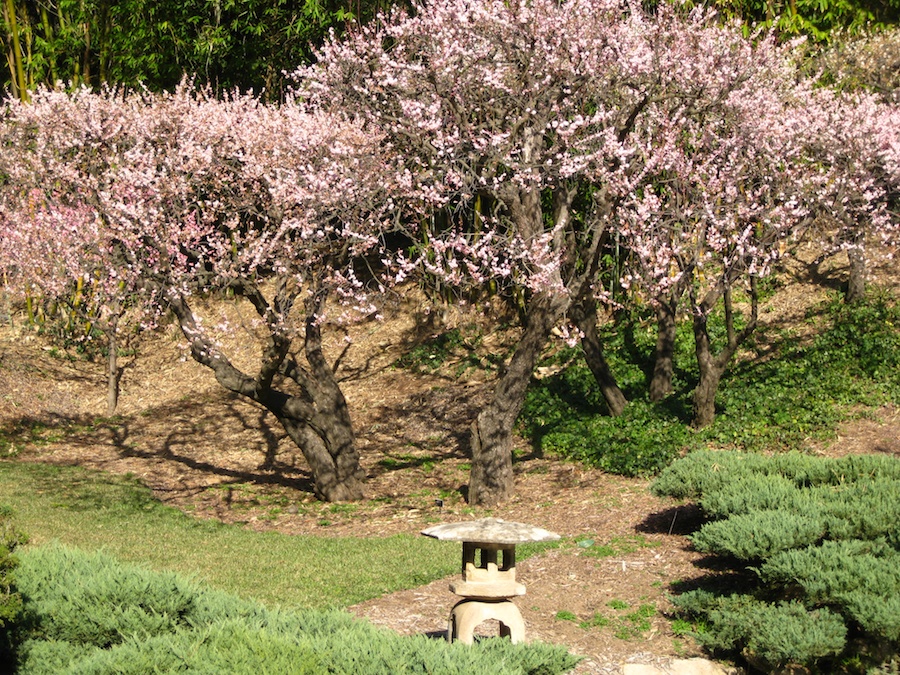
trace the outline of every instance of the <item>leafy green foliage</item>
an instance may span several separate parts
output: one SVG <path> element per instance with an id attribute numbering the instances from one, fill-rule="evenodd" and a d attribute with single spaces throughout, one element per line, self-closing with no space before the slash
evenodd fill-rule
<path id="1" fill-rule="evenodd" d="M 530 391 L 522 425 L 525 432 L 541 449 L 618 474 L 632 476 L 656 473 L 667 465 L 677 456 L 689 433 L 685 425 L 658 406 L 635 403 L 628 406 L 622 415 L 615 417 L 601 416 L 596 409 L 590 412 L 577 410 L 574 400 L 567 410 L 563 401 L 572 399 L 571 388 L 559 395 L 546 388 Z M 572 367 L 566 371 L 566 378 L 571 381 L 578 377 L 582 386 L 593 379 L 587 368 Z"/>
<path id="2" fill-rule="evenodd" d="M 604 341 L 612 370 L 630 401 L 624 414 L 614 419 L 605 415 L 605 405 L 590 372 L 579 355 L 565 354 L 573 364 L 558 374 L 532 383 L 519 419 L 519 429 L 541 451 L 575 459 L 617 473 L 636 475 L 657 473 L 682 452 L 719 446 L 754 451 L 790 450 L 800 447 L 809 439 L 829 437 L 838 422 L 858 412 L 859 407 L 900 402 L 900 306 L 888 296 L 877 295 L 867 303 L 845 305 L 837 296 L 811 314 L 808 320 L 817 324 L 816 338 L 805 344 L 790 335 L 759 334 L 755 350 L 745 354 L 722 382 L 717 400 L 718 412 L 714 424 L 697 432 L 687 426 L 696 376 L 689 325 L 682 323 L 676 340 L 674 394 L 658 404 L 648 401 L 644 390 L 656 333 L 650 317 L 635 315 L 604 329 Z M 720 317 L 711 323 L 712 340 L 721 340 L 723 327 Z"/>
<path id="3" fill-rule="evenodd" d="M 19 563 L 18 559 L 14 552 L 18 547 L 26 542 L 27 538 L 14 524 L 12 518 L 12 510 L 5 506 L 0 508 L 0 661 L 8 658 L 11 650 L 11 635 L 19 621 L 23 603 L 21 595 L 17 587 L 15 571 Z"/>
<path id="4" fill-rule="evenodd" d="M 170 89 L 186 75 L 224 91 L 237 87 L 265 90 L 275 99 L 283 93 L 284 73 L 311 59 L 312 46 L 332 29 L 341 29 L 356 18 L 367 21 L 388 4 L 379 0 L 343 3 L 332 0 L 307 0 L 299 3 L 288 0 L 119 0 L 60 0 L 54 4 L 17 2 L 16 34 L 20 42 L 22 72 L 17 76 L 10 53 L 11 71 L 0 85 L 16 90 L 42 83 L 52 85 L 58 80 L 95 86 L 103 82 L 131 86 L 142 83 L 153 90 Z M 13 27 L 0 19 L 6 41 L 13 35 Z"/>
<path id="5" fill-rule="evenodd" d="M 707 515 L 718 519 L 704 525 L 692 539 L 699 550 L 730 555 L 742 560 L 764 559 L 778 552 L 815 544 L 824 539 L 835 540 L 889 538 L 899 544 L 900 505 L 896 499 L 900 484 L 900 462 L 885 456 L 852 456 L 836 459 L 826 459 L 790 453 L 769 458 L 757 455 L 708 451 L 694 453 L 674 464 L 661 474 L 653 486 L 654 492 L 661 495 L 698 498 Z"/>
<path id="6" fill-rule="evenodd" d="M 604 543 L 598 542 L 591 538 L 584 538 L 580 537 L 576 539 L 576 545 L 584 555 L 601 558 L 617 555 L 627 555 L 641 549 L 654 547 L 656 543 L 648 540 L 644 535 L 639 535 L 614 536 Z"/>
<path id="7" fill-rule="evenodd" d="M 770 0 L 713 0 L 711 4 L 727 18 L 738 18 L 750 27 L 757 24 L 773 28 L 786 37 L 804 35 L 818 41 L 827 41 L 833 33 L 843 29 L 855 32 L 868 28 L 896 24 L 900 19 L 900 4 L 895 0 L 796 0 L 781 3 Z"/>
<path id="8" fill-rule="evenodd" d="M 414 346 L 395 362 L 396 366 L 416 371 L 432 371 L 438 369 L 452 356 L 453 352 L 464 344 L 462 332 L 456 328 L 436 335 Z"/>
<path id="9" fill-rule="evenodd" d="M 717 596 L 704 591 L 692 591 L 675 598 L 674 604 L 688 614 L 701 615 L 707 630 L 693 634 L 699 642 L 714 652 L 734 650 L 736 646 L 742 646 L 750 657 L 771 669 L 790 663 L 812 664 L 824 657 L 833 656 L 842 652 L 846 645 L 847 630 L 840 616 L 826 608 L 809 612 L 802 603 L 795 601 L 772 603 L 762 602 L 748 595 Z"/>
<path id="10" fill-rule="evenodd" d="M 900 96 L 900 26 L 896 25 L 882 30 L 871 30 L 859 35 L 840 34 L 835 36 L 825 49 L 816 50 L 808 64 L 810 71 L 823 73 L 823 79 L 830 87 L 843 91 L 853 92 L 862 90 L 873 93 L 887 103 L 896 102 Z"/>
<path id="11" fill-rule="evenodd" d="M 556 613 L 555 618 L 558 620 L 573 621 L 578 622 L 578 617 L 574 613 L 568 610 L 562 610 Z"/>
<path id="12" fill-rule="evenodd" d="M 656 473 L 672 461 L 686 443 L 690 434 L 679 414 L 678 403 L 654 404 L 639 396 L 645 380 L 646 354 L 652 347 L 652 333 L 639 323 L 624 326 L 622 331 L 607 330 L 605 337 L 608 348 L 608 359 L 622 389 L 631 400 L 622 415 L 614 417 L 605 416 L 606 407 L 593 376 L 578 350 L 573 354 L 566 350 L 555 359 L 571 361 L 571 365 L 553 376 L 534 381 L 528 391 L 518 424 L 520 430 L 540 451 L 562 456 L 623 475 L 644 475 Z"/>
<path id="13" fill-rule="evenodd" d="M 18 672 L 23 675 L 51 673 L 141 674 L 150 672 L 309 673 L 458 673 L 479 672 L 552 674 L 571 669 L 576 659 L 560 648 L 536 644 L 515 647 L 505 640 L 485 641 L 471 648 L 424 638 L 404 638 L 336 611 L 280 611 L 224 594 L 173 574 L 162 574 L 119 562 L 104 554 L 88 554 L 72 549 L 54 546 L 29 550 L 23 558 L 21 580 L 28 618 L 23 629 Z"/>
<path id="14" fill-rule="evenodd" d="M 710 519 L 691 537 L 698 550 L 721 554 L 737 574 L 755 573 L 756 583 L 746 580 L 746 593 L 724 596 L 703 589 L 677 596 L 674 604 L 707 628 L 697 633 L 699 641 L 714 650 L 739 651 L 771 668 L 794 662 L 812 666 L 825 657 L 860 659 L 868 652 L 898 653 L 900 646 L 900 508 L 896 496 L 900 491 L 900 460 L 886 455 L 849 456 L 831 459 L 792 453 L 771 456 L 723 451 L 699 451 L 677 461 L 660 474 L 652 489 L 657 494 L 697 500 Z"/>
<path id="15" fill-rule="evenodd" d="M 420 373 L 431 373 L 447 367 L 452 376 L 459 378 L 471 369 L 496 369 L 505 359 L 505 353 L 485 353 L 481 348 L 483 336 L 477 326 L 462 326 L 437 333 L 415 343 L 400 357 L 394 362 L 394 366 Z"/>
<path id="16" fill-rule="evenodd" d="M 849 416 L 857 405 L 875 406 L 900 400 L 900 371 L 897 367 L 900 350 L 900 310 L 895 300 L 880 295 L 867 303 L 846 305 L 836 296 L 808 317 L 816 329 L 816 336 L 808 346 L 790 336 L 760 336 L 759 349 L 764 358 L 749 354 L 725 377 L 717 403 L 721 408 L 715 424 L 699 435 L 693 447 L 715 445 L 750 450 L 782 450 L 800 447 L 806 439 L 827 437 L 839 421 Z"/>

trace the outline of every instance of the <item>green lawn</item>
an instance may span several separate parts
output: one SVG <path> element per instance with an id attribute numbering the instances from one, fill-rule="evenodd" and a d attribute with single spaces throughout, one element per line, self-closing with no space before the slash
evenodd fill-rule
<path id="1" fill-rule="evenodd" d="M 13 507 L 16 522 L 37 545 L 54 540 L 87 550 L 101 549 L 124 561 L 139 562 L 158 570 L 174 570 L 210 583 L 214 587 L 271 605 L 318 608 L 343 607 L 402 588 L 412 587 L 457 572 L 459 564 L 458 544 L 414 536 L 366 539 L 301 536 L 254 532 L 241 527 L 194 519 L 155 500 L 149 490 L 133 479 L 72 467 L 60 467 L 3 460 L 0 464 L 0 503 Z"/>

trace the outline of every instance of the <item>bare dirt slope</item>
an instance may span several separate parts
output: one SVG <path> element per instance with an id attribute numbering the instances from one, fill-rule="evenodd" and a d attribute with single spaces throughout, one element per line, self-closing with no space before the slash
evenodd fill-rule
<path id="1" fill-rule="evenodd" d="M 530 637 L 566 645 L 586 658 L 577 671 L 587 673 L 614 673 L 626 662 L 655 663 L 699 654 L 691 641 L 675 635 L 665 614 L 672 585 L 707 573 L 684 535 L 697 522 L 695 510 L 650 496 L 647 480 L 622 478 L 537 456 L 522 442 L 514 500 L 492 511 L 467 507 L 463 499 L 467 473 L 465 441 L 468 424 L 489 392 L 492 374 L 485 369 L 463 375 L 417 374 L 393 366 L 415 333 L 410 311 L 393 320 L 356 326 L 340 369 L 354 416 L 364 467 L 368 475 L 367 502 L 345 506 L 316 503 L 309 491 L 309 477 L 300 454 L 263 410 L 220 391 L 209 373 L 184 357 L 174 331 L 153 338 L 126 369 L 118 418 L 104 422 L 105 391 L 102 364 L 62 356 L 29 331 L 7 325 L 0 330 L 0 424 L 18 431 L 18 459 L 70 464 L 136 475 L 162 500 L 198 516 L 293 534 L 372 536 L 418 532 L 434 523 L 491 516 L 538 525 L 569 538 L 558 548 L 520 563 L 517 574 L 529 591 L 519 602 Z M 445 629 L 447 615 L 455 600 L 444 579 L 425 586 L 374 599 L 351 609 L 357 614 L 404 633 L 436 633 Z M 830 453 L 872 451 L 900 454 L 900 411 L 888 407 L 874 419 L 858 421 L 841 429 L 838 443 L 817 450 Z M 334 336 L 333 356 L 343 349 L 342 335 Z M 593 540 L 591 548 L 579 546 L 574 538 Z"/>

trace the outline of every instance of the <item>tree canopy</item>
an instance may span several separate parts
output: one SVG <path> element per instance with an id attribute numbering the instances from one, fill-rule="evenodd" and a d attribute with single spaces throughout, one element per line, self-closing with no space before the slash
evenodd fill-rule
<path id="1" fill-rule="evenodd" d="M 53 298 L 70 292 L 74 284 L 107 314 L 131 306 L 131 321 L 150 328 L 165 312 L 174 315 L 194 359 L 212 370 L 220 385 L 261 405 L 277 418 L 312 466 L 317 494 L 332 501 L 362 497 L 357 453 L 343 395 L 321 350 L 325 299 L 337 292 L 350 313 L 372 312 L 354 272 L 353 261 L 378 246 L 386 200 L 378 197 L 387 185 L 376 137 L 327 112 L 305 110 L 299 104 L 266 105 L 248 94 L 221 99 L 185 84 L 170 93 L 38 89 L 30 102 L 8 101 L 3 124 L 0 174 L 4 179 L 0 217 L 0 257 L 7 282 L 18 292 Z M 204 314 L 201 297 L 215 291 L 228 291 L 245 300 L 252 317 L 238 320 Z M 242 365 L 230 359 L 220 337 L 235 332 L 260 346 L 258 362 Z"/>
<path id="2" fill-rule="evenodd" d="M 325 40 L 311 64 L 294 71 L 294 86 L 281 103 L 186 81 L 167 94 L 142 89 L 38 87 L 29 101 L 7 100 L 0 133 L 0 265 L 18 292 L 57 296 L 76 288 L 108 314 L 151 323 L 165 312 L 174 316 L 196 361 L 210 368 L 221 385 L 271 411 L 303 452 L 314 472 L 317 494 L 329 500 L 361 497 L 359 462 L 348 407 L 321 345 L 329 296 L 357 315 L 374 314 L 369 294 L 412 276 L 469 294 L 505 292 L 518 300 L 523 329 L 490 401 L 472 423 L 470 501 L 490 505 L 511 495 L 513 429 L 537 360 L 555 331 L 581 344 L 614 415 L 625 404 L 597 338 L 598 310 L 642 303 L 657 309 L 658 335 L 651 396 L 664 397 L 670 387 L 673 326 L 678 311 L 690 317 L 699 378 L 694 395 L 694 426 L 713 422 L 718 384 L 739 348 L 756 329 L 760 284 L 795 243 L 811 235 L 824 247 L 860 256 L 871 237 L 896 242 L 899 144 L 896 103 L 865 92 L 835 92 L 801 73 L 794 48 L 771 32 L 750 38 L 709 10 L 604 0 L 433 0 Z M 254 316 L 236 326 L 202 312 L 203 296 L 224 291 L 243 299 Z M 259 362 L 241 365 L 229 359 L 220 335 L 237 333 L 259 344 Z M 725 317 L 725 339 L 714 340 L 708 321 L 718 312 Z M 400 229 L 405 246 L 384 245 Z"/>
<path id="3" fill-rule="evenodd" d="M 885 107 L 870 100 L 840 100 L 837 115 L 864 116 L 867 126 L 850 121 L 842 128 L 862 135 L 885 129 L 869 147 L 824 133 L 834 125 L 832 99 L 798 74 L 795 51 L 771 34 L 751 41 L 734 25 L 722 25 L 715 13 L 699 8 L 689 11 L 661 4 L 651 13 L 639 4 L 588 0 L 512 2 L 459 0 L 421 5 L 413 15 L 398 11 L 381 23 L 325 43 L 315 65 L 298 71 L 301 94 L 325 108 L 343 111 L 384 136 L 394 155 L 404 200 L 443 210 L 449 217 L 426 219 L 420 228 L 429 247 L 408 266 L 421 266 L 448 285 L 468 286 L 500 281 L 520 287 L 525 306 L 524 333 L 496 389 L 494 401 L 479 414 L 472 431 L 473 473 L 469 497 L 488 503 L 505 498 L 511 484 L 511 431 L 535 362 L 554 327 L 568 317 L 586 337 L 591 329 L 582 321 L 598 302 L 612 302 L 598 281 L 611 271 L 606 256 L 612 241 L 620 242 L 628 258 L 622 282 L 642 284 L 652 303 L 677 302 L 688 293 L 701 376 L 695 397 L 695 425 L 712 422 L 717 384 L 740 344 L 753 332 L 758 303 L 757 280 L 767 274 L 787 244 L 809 225 L 825 193 L 852 205 L 851 229 L 885 229 L 886 190 L 879 183 L 892 137 Z M 706 323 L 716 306 L 723 306 L 729 330 L 725 348 L 714 354 Z M 751 318 L 740 331 L 733 324 L 733 296 L 740 291 L 751 299 Z"/>

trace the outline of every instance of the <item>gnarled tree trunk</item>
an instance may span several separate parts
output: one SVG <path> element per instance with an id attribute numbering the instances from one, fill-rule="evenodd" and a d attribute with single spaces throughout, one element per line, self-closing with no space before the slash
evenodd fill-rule
<path id="1" fill-rule="evenodd" d="M 363 498 L 363 473 L 361 469 L 348 407 L 332 369 L 324 357 L 317 317 L 326 297 L 326 292 L 313 293 L 308 302 L 304 354 L 307 366 L 290 354 L 291 340 L 279 321 L 288 314 L 297 294 L 285 292 L 284 285 L 280 288 L 273 303 L 269 303 L 255 284 L 239 282 L 235 290 L 250 301 L 263 319 L 268 331 L 259 371 L 254 377 L 246 374 L 233 365 L 203 332 L 185 298 L 176 292 L 169 295 L 169 304 L 178 319 L 182 332 L 189 341 L 193 359 L 211 369 L 222 386 L 263 406 L 273 414 L 301 451 L 312 471 L 316 496 L 327 501 L 349 501 Z M 300 387 L 300 394 L 288 393 L 278 388 L 275 378 L 292 380 Z"/>
<path id="2" fill-rule="evenodd" d="M 596 305 L 592 300 L 581 302 L 578 307 L 574 307 L 571 313 L 573 319 L 583 335 L 581 342 L 586 362 L 594 377 L 607 405 L 610 415 L 615 417 L 621 415 L 628 402 L 620 388 L 605 358 L 597 327 L 597 312 Z"/>
<path id="3" fill-rule="evenodd" d="M 314 473 L 317 496 L 328 501 L 351 501 L 363 498 L 362 482 L 364 478 L 346 399 L 322 350 L 321 332 L 317 317 L 324 301 L 324 293 L 311 300 L 308 308 L 304 349 L 309 369 L 304 369 L 293 359 L 287 358 L 280 371 L 299 385 L 311 400 L 314 409 L 311 414 L 302 406 L 294 405 L 295 398 L 289 399 L 284 407 L 271 409 L 301 450 Z"/>
<path id="4" fill-rule="evenodd" d="M 509 498 L 513 492 L 514 480 L 512 465 L 512 437 L 514 425 L 524 401 L 524 397 L 537 361 L 552 329 L 566 311 L 567 296 L 542 294 L 534 297 L 531 302 L 522 336 L 508 365 L 496 386 L 492 400 L 478 415 L 471 428 L 472 465 L 468 498 L 469 503 L 485 506 L 495 505 Z"/>

